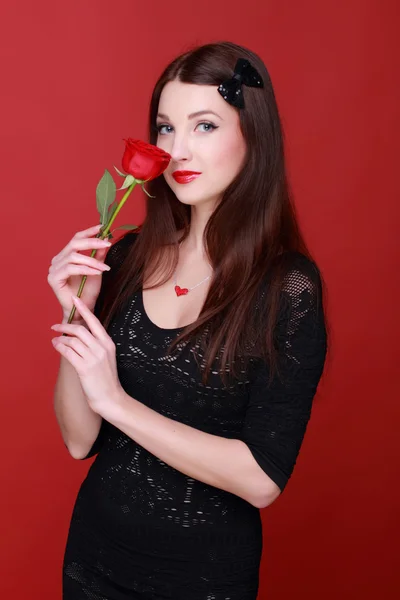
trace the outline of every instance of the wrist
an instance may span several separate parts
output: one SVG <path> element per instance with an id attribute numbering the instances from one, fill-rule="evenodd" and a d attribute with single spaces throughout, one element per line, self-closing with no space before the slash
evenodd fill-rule
<path id="1" fill-rule="evenodd" d="M 132 397 L 129 397 L 121 385 L 114 392 L 110 394 L 112 400 L 111 402 L 107 402 L 105 406 L 92 409 L 100 414 L 104 418 L 116 426 L 125 424 L 131 412 L 135 402 Z"/>

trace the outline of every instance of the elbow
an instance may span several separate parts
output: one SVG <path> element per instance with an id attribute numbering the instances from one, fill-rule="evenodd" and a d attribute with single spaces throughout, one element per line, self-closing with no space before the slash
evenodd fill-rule
<path id="1" fill-rule="evenodd" d="M 240 440 L 241 447 L 245 449 L 244 456 L 245 458 L 243 462 L 239 462 L 240 466 L 240 474 L 236 472 L 237 482 L 241 481 L 241 493 L 239 495 L 253 506 L 259 509 L 267 507 L 275 501 L 282 491 L 272 478 L 262 469 L 255 457 L 254 453 L 247 443 Z"/>
<path id="2" fill-rule="evenodd" d="M 281 492 L 281 490 L 280 490 L 271 494 L 262 496 L 257 498 L 252 501 L 253 506 L 254 506 L 259 509 L 265 508 L 273 503 L 279 496 Z"/>
<path id="3" fill-rule="evenodd" d="M 66 443 L 65 445 L 71 457 L 77 460 L 83 460 L 86 456 L 86 454 L 83 454 L 82 451 L 81 451 L 71 446 L 70 448 Z"/>
<path id="4" fill-rule="evenodd" d="M 273 503 L 280 495 L 282 491 L 271 479 L 269 483 L 266 487 L 266 490 L 260 487 L 257 494 L 253 494 L 251 500 L 249 500 L 252 505 L 259 509 L 265 508 Z"/>

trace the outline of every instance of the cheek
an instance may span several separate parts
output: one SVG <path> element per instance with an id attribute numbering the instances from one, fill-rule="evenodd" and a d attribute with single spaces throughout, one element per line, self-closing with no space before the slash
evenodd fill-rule
<path id="1" fill-rule="evenodd" d="M 233 179 L 240 170 L 245 156 L 245 144 L 243 139 L 235 135 L 225 140 L 223 146 L 222 143 L 219 147 L 215 147 L 209 159 L 219 174 L 229 178 Z"/>
<path id="2" fill-rule="evenodd" d="M 162 136 L 158 135 L 156 139 L 155 145 L 160 148 L 164 150 L 168 149 L 166 147 L 166 145 L 165 136 Z"/>

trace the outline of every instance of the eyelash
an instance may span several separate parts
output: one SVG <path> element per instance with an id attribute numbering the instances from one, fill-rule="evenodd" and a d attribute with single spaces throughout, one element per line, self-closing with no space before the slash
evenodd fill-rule
<path id="1" fill-rule="evenodd" d="M 210 132 L 216 129 L 218 129 L 218 126 L 215 126 L 213 123 L 209 122 L 202 122 L 197 125 L 206 125 L 210 127 L 210 129 L 209 130 L 204 133 L 206 133 Z M 155 126 L 155 128 L 159 135 L 165 135 L 167 134 L 162 134 L 161 131 L 160 131 L 162 127 L 171 127 L 171 126 L 164 124 L 160 124 Z"/>

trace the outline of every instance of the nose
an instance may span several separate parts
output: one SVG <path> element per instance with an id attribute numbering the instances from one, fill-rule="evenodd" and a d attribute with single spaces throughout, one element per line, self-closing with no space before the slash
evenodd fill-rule
<path id="1" fill-rule="evenodd" d="M 175 135 L 170 153 L 173 161 L 177 163 L 191 160 L 192 154 L 190 147 L 189 142 L 187 137 L 183 135 L 179 136 Z"/>

